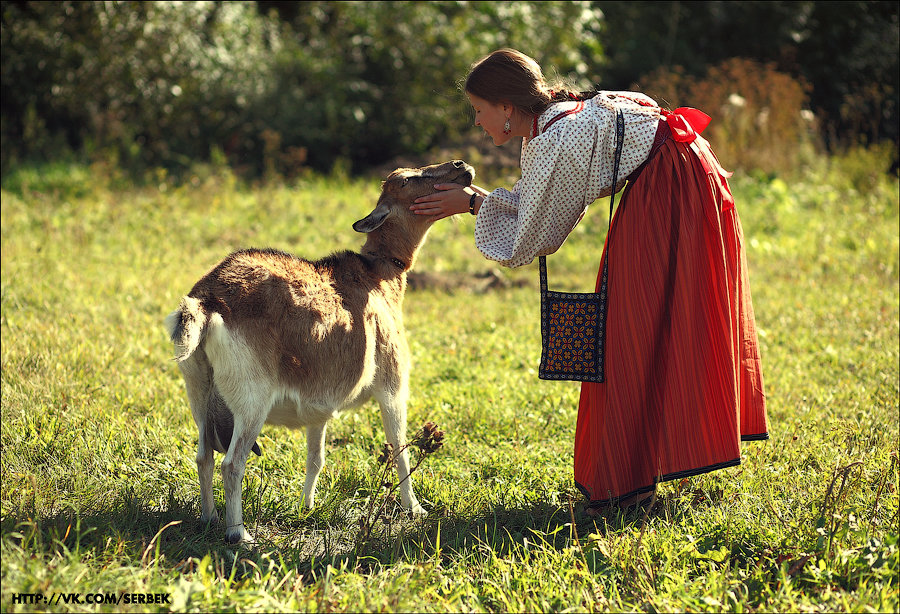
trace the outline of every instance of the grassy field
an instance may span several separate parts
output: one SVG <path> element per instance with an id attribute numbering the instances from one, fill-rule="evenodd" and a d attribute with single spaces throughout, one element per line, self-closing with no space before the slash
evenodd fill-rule
<path id="1" fill-rule="evenodd" d="M 369 212 L 379 192 L 378 180 L 306 177 L 287 185 L 243 186 L 225 172 L 205 168 L 181 186 L 160 177 L 152 186 L 134 187 L 105 168 L 63 165 L 21 169 L 3 180 L 2 205 L 2 609 L 18 611 L 897 611 L 900 558 L 898 503 L 898 344 L 900 320 L 898 182 L 869 170 L 874 154 L 818 161 L 791 179 L 737 175 L 732 183 L 745 229 L 771 422 L 770 441 L 744 444 L 742 466 L 663 485 L 651 513 L 609 513 L 595 520 L 582 515 L 571 469 L 578 385 L 540 381 L 536 372 L 540 343 L 536 265 L 499 273 L 474 250 L 470 216 L 436 224 L 416 266 L 447 282 L 407 294 L 405 310 L 414 363 L 409 431 L 431 420 L 446 432 L 444 448 L 424 461 L 415 475 L 415 490 L 430 514 L 416 521 L 391 508 L 368 541 L 355 539 L 372 497 L 382 501 L 377 457 L 384 437 L 374 403 L 331 423 L 318 506 L 310 512 L 300 506 L 306 448 L 304 433 L 266 426 L 260 439 L 264 456 L 249 460 L 244 492 L 245 521 L 260 541 L 254 549 L 227 547 L 220 527 L 201 526 L 195 463 L 196 433 L 161 321 L 200 275 L 234 248 L 269 245 L 312 258 L 362 244 L 349 225 Z M 550 263 L 559 285 L 586 290 L 592 286 L 606 225 L 602 207 L 588 216 Z M 89 595 L 165 594 L 164 604 L 86 604 Z M 224 506 L 219 474 L 213 480 L 220 513 Z M 485 287 L 485 272 L 501 282 Z"/>

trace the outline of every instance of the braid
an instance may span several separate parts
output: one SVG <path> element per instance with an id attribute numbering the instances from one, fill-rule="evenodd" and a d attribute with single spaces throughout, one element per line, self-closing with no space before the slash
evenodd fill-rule
<path id="1" fill-rule="evenodd" d="M 577 92 L 571 90 L 566 87 L 561 87 L 558 89 L 552 89 L 548 90 L 549 100 L 550 103 L 578 100 L 582 101 L 592 98 L 598 94 L 598 91 L 593 89 L 585 91 Z"/>
<path id="2" fill-rule="evenodd" d="M 575 92 L 563 84 L 556 89 L 549 89 L 539 66 L 533 59 L 513 49 L 501 49 L 485 57 L 474 65 L 465 82 L 465 90 L 492 103 L 510 103 L 523 112 L 540 115 L 553 103 L 571 100 L 585 100 L 596 95 L 596 91 Z"/>

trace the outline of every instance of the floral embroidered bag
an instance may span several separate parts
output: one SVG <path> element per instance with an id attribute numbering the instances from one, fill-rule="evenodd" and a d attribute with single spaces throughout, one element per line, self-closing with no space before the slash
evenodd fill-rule
<path id="1" fill-rule="evenodd" d="M 539 378 L 547 380 L 568 380 L 592 382 L 605 382 L 604 358 L 605 330 L 607 312 L 609 241 L 602 274 L 600 292 L 584 293 L 548 291 L 546 260 L 544 256 L 539 257 L 542 348 L 539 370 Z M 616 146 L 610 197 L 610 225 L 612 215 L 624 134 L 624 118 L 621 110 L 617 110 L 616 121 Z"/>

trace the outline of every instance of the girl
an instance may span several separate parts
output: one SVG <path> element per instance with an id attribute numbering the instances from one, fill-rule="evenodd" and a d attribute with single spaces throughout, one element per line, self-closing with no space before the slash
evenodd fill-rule
<path id="1" fill-rule="evenodd" d="M 419 214 L 443 217 L 468 211 L 476 216 L 475 243 L 485 257 L 512 268 L 557 251 L 593 201 L 626 186 L 609 229 L 600 264 L 609 261 L 604 383 L 582 383 L 575 437 L 574 472 L 576 486 L 587 496 L 589 514 L 614 503 L 624 507 L 647 500 L 658 483 L 740 464 L 740 440 L 768 439 L 764 388 L 741 227 L 725 172 L 700 134 L 710 119 L 695 109 L 664 110 L 644 94 L 633 92 L 579 92 L 549 88 L 536 61 L 517 51 L 502 48 L 473 65 L 464 87 L 476 121 L 498 146 L 522 137 L 521 178 L 510 190 L 499 188 L 490 192 L 477 186 L 436 185 L 436 193 L 418 199 L 411 209 Z M 617 185 L 611 185 L 616 141 L 616 109 L 624 113 L 625 127 Z"/>

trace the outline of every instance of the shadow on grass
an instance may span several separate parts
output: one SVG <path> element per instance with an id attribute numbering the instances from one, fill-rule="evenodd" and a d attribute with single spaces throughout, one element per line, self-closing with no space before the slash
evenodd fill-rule
<path id="1" fill-rule="evenodd" d="M 364 570 L 405 562 L 412 563 L 439 558 L 446 562 L 478 552 L 501 557 L 527 553 L 530 547 L 564 549 L 590 534 L 607 534 L 639 528 L 652 517 L 673 518 L 672 502 L 661 499 L 649 510 L 610 510 L 595 518 L 586 516 L 582 504 L 529 502 L 516 506 L 488 506 L 466 513 L 441 508 L 422 518 L 413 518 L 393 503 L 368 540 L 358 544 L 359 521 L 365 512 L 365 502 L 353 501 L 335 495 L 322 501 L 314 510 L 297 513 L 264 505 L 252 510 L 245 500 L 245 517 L 258 541 L 252 545 L 231 546 L 224 543 L 224 523 L 204 523 L 199 520 L 195 502 L 182 500 L 172 492 L 154 505 L 130 492 L 89 509 L 63 511 L 51 516 L 40 516 L 25 510 L 1 518 L 2 535 L 31 555 L 49 559 L 58 554 L 98 560 L 129 560 L 137 564 L 184 572 L 193 570 L 201 559 L 209 554 L 227 576 L 236 560 L 278 560 L 280 566 L 312 579 L 318 577 L 328 566 Z M 243 565 L 238 577 L 258 567 Z"/>
<path id="2" fill-rule="evenodd" d="M 52 515 L 37 514 L 28 510 L 4 516 L 0 522 L 4 538 L 11 537 L 18 546 L 34 555 L 52 556 L 56 554 L 92 552 L 92 558 L 100 560 L 112 557 L 142 561 L 163 557 L 172 565 L 191 557 L 201 557 L 217 550 L 225 550 L 218 528 L 199 521 L 195 506 L 175 498 L 170 494 L 168 500 L 154 505 L 132 494 L 125 494 L 77 511 L 69 509 Z"/>
<path id="3" fill-rule="evenodd" d="M 488 551 L 499 557 L 527 554 L 533 548 L 562 550 L 584 540 L 588 534 L 605 534 L 639 529 L 652 518 L 672 516 L 666 509 L 667 502 L 660 500 L 649 510 L 633 508 L 629 510 L 608 509 L 598 518 L 586 516 L 583 504 L 571 503 L 560 504 L 540 501 L 513 506 L 493 506 L 468 514 L 462 514 L 447 510 L 434 511 L 418 524 L 397 534 L 384 533 L 369 543 L 364 554 L 383 563 L 424 560 L 439 556 L 448 564 L 454 556 L 464 556 L 473 551 Z"/>

